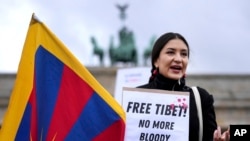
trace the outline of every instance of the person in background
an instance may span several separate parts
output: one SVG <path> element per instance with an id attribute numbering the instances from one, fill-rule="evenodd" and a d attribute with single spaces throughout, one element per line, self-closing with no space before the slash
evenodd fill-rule
<path id="1" fill-rule="evenodd" d="M 148 83 L 137 87 L 137 88 L 158 89 L 172 91 L 184 91 L 190 93 L 190 104 L 189 134 L 189 141 L 199 141 L 199 121 L 197 112 L 197 108 L 193 91 L 190 87 L 186 86 L 185 82 L 185 78 L 186 70 L 188 65 L 190 53 L 190 49 L 187 41 L 181 34 L 177 33 L 170 32 L 162 35 L 157 39 L 153 47 L 151 55 L 151 64 L 152 62 L 151 76 Z M 204 89 L 200 87 L 197 87 L 200 95 L 202 108 L 203 124 L 203 141 L 228 141 L 229 139 L 228 131 L 222 135 L 221 134 L 220 126 L 217 128 L 216 118 L 215 114 L 214 105 L 213 106 L 214 101 L 213 96 Z"/>

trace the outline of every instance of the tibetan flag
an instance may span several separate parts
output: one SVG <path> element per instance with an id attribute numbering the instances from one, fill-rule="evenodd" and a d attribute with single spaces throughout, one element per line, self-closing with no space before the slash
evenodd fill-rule
<path id="1" fill-rule="evenodd" d="M 115 100 L 98 82 L 85 67 L 81 64 L 58 38 L 41 22 L 33 14 L 29 26 L 15 82 L 7 110 L 4 117 L 2 127 L 0 131 L 0 141 L 49 141 L 53 140 L 58 141 L 123 141 L 125 132 L 125 113 L 122 108 Z"/>

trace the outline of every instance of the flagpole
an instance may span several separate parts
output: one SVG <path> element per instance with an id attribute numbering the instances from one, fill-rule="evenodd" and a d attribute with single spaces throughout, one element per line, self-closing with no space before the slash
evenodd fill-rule
<path id="1" fill-rule="evenodd" d="M 31 25 L 37 22 L 42 23 L 40 19 L 39 21 L 39 18 L 34 14 L 36 13 L 33 13 L 30 21 L 30 25 Z"/>

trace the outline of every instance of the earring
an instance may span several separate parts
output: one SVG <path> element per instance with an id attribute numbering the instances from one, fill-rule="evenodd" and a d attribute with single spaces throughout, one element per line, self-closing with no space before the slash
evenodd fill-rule
<path id="1" fill-rule="evenodd" d="M 157 70 L 156 68 L 153 72 L 153 75 L 156 75 L 157 74 Z"/>
<path id="2" fill-rule="evenodd" d="M 158 73 L 158 68 L 156 67 L 153 72 L 153 75 L 157 75 Z"/>

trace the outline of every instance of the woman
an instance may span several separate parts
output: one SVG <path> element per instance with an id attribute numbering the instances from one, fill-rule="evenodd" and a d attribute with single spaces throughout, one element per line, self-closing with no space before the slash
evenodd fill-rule
<path id="1" fill-rule="evenodd" d="M 177 33 L 165 33 L 157 39 L 153 47 L 151 57 L 152 68 L 151 72 L 152 74 L 149 80 L 149 83 L 138 87 L 139 88 L 158 89 L 174 91 L 183 91 L 190 92 L 190 104 L 189 137 L 189 141 L 198 141 L 199 127 L 199 120 L 198 120 L 196 104 L 193 92 L 191 88 L 185 85 L 185 74 L 189 59 L 189 52 L 190 54 L 189 46 L 187 42 L 183 36 Z M 218 132 L 217 127 L 214 108 L 213 104 L 214 102 L 213 96 L 208 93 L 205 89 L 198 87 L 199 92 L 201 100 L 203 117 L 203 141 L 220 140 L 222 135 Z"/>

